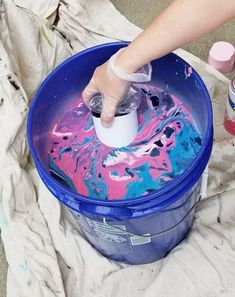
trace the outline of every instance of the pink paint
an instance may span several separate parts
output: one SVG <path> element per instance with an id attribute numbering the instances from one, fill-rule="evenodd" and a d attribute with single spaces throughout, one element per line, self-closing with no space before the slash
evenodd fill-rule
<path id="1" fill-rule="evenodd" d="M 143 92 L 142 103 L 138 111 L 139 130 L 137 136 L 128 147 L 117 149 L 108 147 L 101 143 L 96 136 L 90 112 L 84 105 L 80 97 L 74 101 L 64 112 L 63 116 L 55 120 L 55 125 L 50 137 L 50 145 L 49 149 L 51 170 L 59 174 L 69 182 L 73 184 L 77 192 L 83 195 L 100 199 L 113 199 L 134 198 L 148 193 L 161 187 L 170 182 L 184 170 L 185 162 L 189 164 L 195 156 L 200 147 L 200 142 L 195 140 L 201 138 L 193 123 L 192 116 L 184 105 L 175 97 L 167 94 L 156 88 L 147 87 Z M 181 168 L 178 158 L 182 158 L 184 166 Z M 182 151 L 182 156 L 178 156 L 178 152 Z"/>

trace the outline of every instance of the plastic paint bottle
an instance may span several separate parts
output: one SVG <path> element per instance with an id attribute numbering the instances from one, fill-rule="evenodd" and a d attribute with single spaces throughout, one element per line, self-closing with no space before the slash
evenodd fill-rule
<path id="1" fill-rule="evenodd" d="M 208 63 L 216 69 L 223 73 L 227 73 L 232 70 L 235 60 L 235 49 L 233 45 L 227 42 L 223 41 L 219 41 L 219 42 L 214 43 L 209 52 L 208 61 Z"/>
<path id="2" fill-rule="evenodd" d="M 229 86 L 228 96 L 226 105 L 226 109 L 224 122 L 224 126 L 227 131 L 232 134 L 235 135 L 235 76 L 231 81 L 230 85 Z"/>

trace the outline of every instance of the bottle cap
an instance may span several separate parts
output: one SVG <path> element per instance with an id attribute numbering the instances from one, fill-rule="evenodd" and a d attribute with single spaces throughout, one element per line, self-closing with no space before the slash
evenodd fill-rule
<path id="1" fill-rule="evenodd" d="M 142 95 L 140 91 L 136 87 L 131 87 L 121 101 L 117 109 L 113 122 L 111 126 L 107 128 L 102 126 L 100 116 L 101 118 L 101 114 L 103 98 L 101 94 L 97 94 L 97 95 L 93 97 L 90 103 L 90 109 L 91 111 L 95 129 L 97 136 L 101 142 L 108 146 L 115 147 L 123 147 L 129 145 L 136 136 L 138 131 L 138 123 L 137 110 L 140 104 Z"/>
<path id="2" fill-rule="evenodd" d="M 208 63 L 212 66 L 218 70 L 223 73 L 226 73 L 230 71 L 233 67 L 235 60 L 235 49 L 233 45 L 227 42 L 223 41 L 219 41 L 219 42 L 214 43 L 210 50 L 208 58 Z"/>

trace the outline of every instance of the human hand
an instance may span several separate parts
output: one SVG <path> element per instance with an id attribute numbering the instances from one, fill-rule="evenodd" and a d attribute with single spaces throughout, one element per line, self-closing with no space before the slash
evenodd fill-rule
<path id="1" fill-rule="evenodd" d="M 103 98 L 102 107 L 101 118 L 101 122 L 104 127 L 110 127 L 114 118 L 117 107 L 125 94 L 129 88 L 131 83 L 120 78 L 115 74 L 109 66 L 108 61 L 100 66 L 96 68 L 90 81 L 83 91 L 82 96 L 85 104 L 89 107 L 89 104 L 93 96 L 98 93 L 102 93 L 101 94 Z"/>
<path id="2" fill-rule="evenodd" d="M 131 82 L 146 82 L 151 80 L 152 68 L 150 63 L 145 65 L 140 68 L 134 65 L 132 62 L 133 59 L 130 59 L 130 55 L 126 54 L 128 48 L 121 48 L 104 64 L 96 68 L 90 81 L 84 90 L 82 94 L 84 102 L 88 107 L 91 100 L 94 95 L 98 93 L 101 93 L 103 100 L 102 104 L 101 119 L 101 124 L 105 127 L 110 127 L 114 118 L 116 110 L 120 102 L 130 87 Z"/>

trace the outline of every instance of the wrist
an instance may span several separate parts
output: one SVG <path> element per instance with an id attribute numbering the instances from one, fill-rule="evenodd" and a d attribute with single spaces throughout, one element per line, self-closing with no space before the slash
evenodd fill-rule
<path id="1" fill-rule="evenodd" d="M 136 56 L 130 59 L 131 54 L 128 53 L 128 48 L 126 48 L 118 54 L 115 61 L 115 66 L 122 70 L 124 72 L 130 74 L 137 72 L 139 68 L 140 68 L 144 65 L 139 65 L 136 60 Z"/>
<path id="2" fill-rule="evenodd" d="M 126 54 L 126 50 L 127 49 L 123 48 L 119 50 L 109 59 L 108 65 L 108 69 L 121 79 L 126 81 L 133 82 L 146 82 L 151 80 L 152 68 L 150 63 L 145 64 L 142 68 L 133 63 L 127 62 L 129 60 L 123 59 L 123 54 L 122 56 L 118 62 L 117 63 L 117 59 L 124 51 Z"/>

